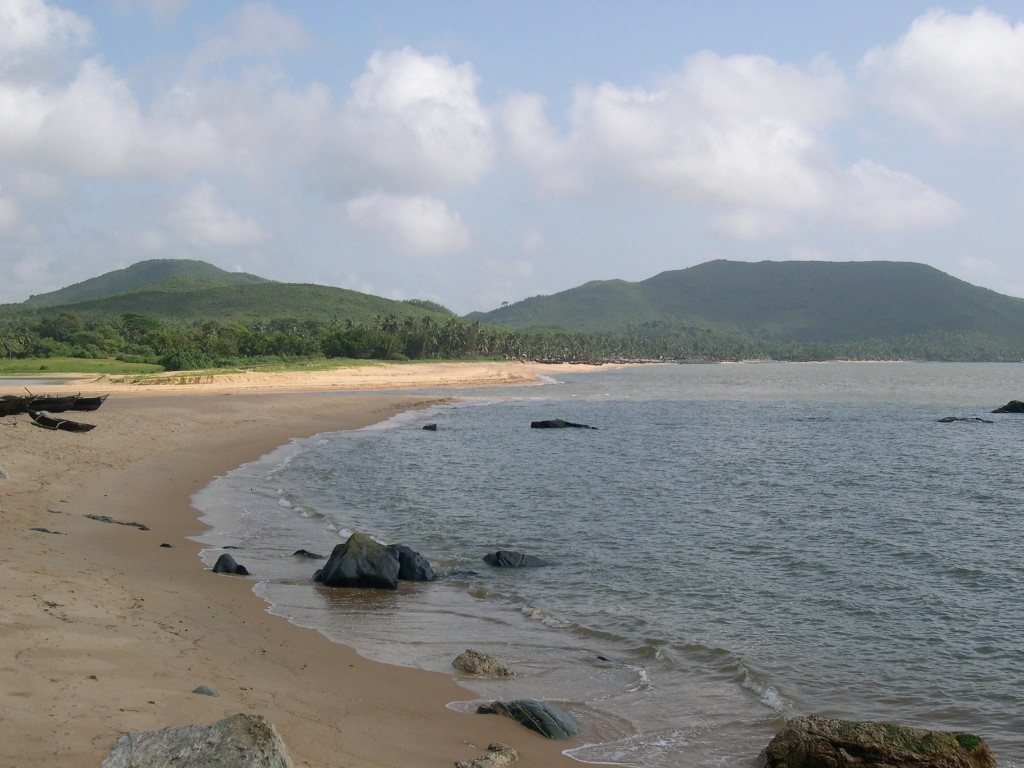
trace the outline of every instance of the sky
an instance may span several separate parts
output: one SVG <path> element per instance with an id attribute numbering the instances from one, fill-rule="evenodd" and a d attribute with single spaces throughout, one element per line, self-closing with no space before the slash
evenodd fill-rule
<path id="1" fill-rule="evenodd" d="M 235 2 L 220 0 L 0 0 L 0 302 L 13 302 L 149 258 L 194 258 L 279 280 L 334 285 L 394 298 L 428 298 L 462 313 L 602 279 L 637 280 L 711 260 L 892 260 L 924 262 L 961 279 L 1024 297 L 1024 9 L 1019 2 L 968 3 L 659 1 Z"/>

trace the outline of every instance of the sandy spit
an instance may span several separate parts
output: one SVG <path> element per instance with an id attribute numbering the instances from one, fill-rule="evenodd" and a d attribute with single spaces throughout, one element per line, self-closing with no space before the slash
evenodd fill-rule
<path id="1" fill-rule="evenodd" d="M 212 394 L 209 388 L 173 386 L 179 397 L 146 393 L 124 398 L 117 389 L 100 411 L 77 416 L 99 426 L 88 434 L 53 432 L 33 427 L 25 415 L 0 419 L 0 465 L 10 476 L 0 480 L 0 576 L 4 608 L 0 615 L 0 767 L 50 765 L 96 768 L 119 733 L 214 720 L 238 712 L 262 713 L 278 726 L 297 766 L 362 766 L 439 768 L 481 754 L 490 742 L 501 741 L 519 748 L 524 767 L 579 765 L 559 752 L 572 744 L 550 742 L 501 717 L 459 714 L 445 708 L 446 702 L 473 698 L 448 676 L 368 662 L 347 648 L 265 612 L 265 604 L 251 592 L 254 580 L 209 573 L 196 556 L 200 547 L 186 538 L 202 530 L 189 497 L 215 477 L 296 437 L 363 426 L 439 400 L 398 394 Z M 436 375 L 470 384 L 473 374 L 440 370 L 420 378 L 415 386 L 436 386 Z M 89 520 L 90 513 L 146 524 L 150 531 Z M 270 391 L 299 387 L 292 374 L 285 375 Z M 190 693 L 201 684 L 220 692 L 216 698 Z M 231 391 L 249 391 L 256 383 L 231 381 Z M 423 373 L 435 366 L 394 366 Z M 60 532 L 56 535 L 30 530 L 36 526 Z M 319 379 L 305 388 L 319 389 Z"/>

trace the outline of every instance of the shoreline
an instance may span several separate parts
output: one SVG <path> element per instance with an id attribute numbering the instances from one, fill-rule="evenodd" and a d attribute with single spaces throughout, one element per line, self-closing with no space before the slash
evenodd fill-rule
<path id="1" fill-rule="evenodd" d="M 186 398 L 132 396 L 114 399 L 89 418 L 102 427 L 87 435 L 32 429 L 25 418 L 3 420 L 9 435 L 0 464 L 8 473 L 0 522 L 11 554 L 0 566 L 8 590 L 9 611 L 0 622 L 0 655 L 13 661 L 0 665 L 0 729 L 7 735 L 0 749 L 0 765 L 49 764 L 97 766 L 119 733 L 216 720 L 239 711 L 264 714 L 278 727 L 296 765 L 407 766 L 451 766 L 455 760 L 477 757 L 495 740 L 518 748 L 523 765 L 544 767 L 577 764 L 561 752 L 576 743 L 551 742 L 504 718 L 468 716 L 448 709 L 446 703 L 470 697 L 450 676 L 367 661 L 350 648 L 268 612 L 251 579 L 214 575 L 196 564 L 202 545 L 188 538 L 207 530 L 190 498 L 218 476 L 303 436 L 366 426 L 406 410 L 442 403 L 447 399 L 383 394 L 278 394 L 274 397 L 193 393 Z M 144 524 L 149 532 L 85 519 L 86 512 Z M 197 685 L 208 685 L 221 694 L 215 698 L 190 693 Z M 44 526 L 64 536 L 27 530 Z"/>

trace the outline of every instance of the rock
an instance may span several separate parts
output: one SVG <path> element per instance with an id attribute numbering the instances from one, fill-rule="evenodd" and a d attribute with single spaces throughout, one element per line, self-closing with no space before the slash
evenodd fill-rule
<path id="1" fill-rule="evenodd" d="M 191 768 L 293 768 L 284 744 L 274 726 L 261 715 L 237 714 L 212 724 L 197 724 L 152 731 L 122 734 L 116 741 L 100 768 L 155 768 L 159 766 L 187 766 Z"/>
<path id="2" fill-rule="evenodd" d="M 192 693 L 202 695 L 216 697 L 220 695 L 211 688 L 205 685 L 201 685 L 193 689 Z"/>
<path id="3" fill-rule="evenodd" d="M 158 546 L 160 546 L 160 548 L 172 548 L 172 545 L 168 543 L 162 543 Z"/>
<path id="4" fill-rule="evenodd" d="M 926 730 L 888 723 L 851 721 L 814 716 L 792 719 L 772 740 L 758 758 L 758 768 L 918 768 L 996 768 L 995 758 L 986 743 L 978 737 L 968 734 Z"/>
<path id="5" fill-rule="evenodd" d="M 1005 405 L 992 411 L 992 413 L 1015 413 L 1019 414 L 1024 413 L 1024 401 L 1018 400 L 1012 400 Z"/>
<path id="6" fill-rule="evenodd" d="M 991 420 L 989 420 L 978 417 L 959 417 L 947 416 L 937 420 L 937 423 L 971 422 L 980 423 L 991 424 L 995 423 Z"/>
<path id="7" fill-rule="evenodd" d="M 294 552 L 293 551 L 293 556 L 303 557 L 303 558 L 315 560 L 320 560 L 325 559 L 325 556 L 304 549 L 300 549 Z"/>
<path id="8" fill-rule="evenodd" d="M 5 480 L 9 479 L 9 473 L 1 467 L 0 468 L 0 480 Z"/>
<path id="9" fill-rule="evenodd" d="M 435 423 L 431 423 L 426 425 L 421 428 L 426 431 L 437 431 L 439 426 Z"/>
<path id="10" fill-rule="evenodd" d="M 400 568 L 398 576 L 398 580 L 417 581 L 431 581 L 436 579 L 437 575 L 429 562 L 422 556 L 407 546 L 399 544 L 392 544 L 387 547 L 399 561 Z"/>
<path id="11" fill-rule="evenodd" d="M 495 567 L 510 567 L 514 568 L 523 567 L 538 567 L 549 566 L 550 563 L 538 557 L 521 553 L 515 551 L 499 550 L 493 553 L 490 553 L 484 556 L 483 560 L 488 564 Z"/>
<path id="12" fill-rule="evenodd" d="M 472 649 L 468 649 L 453 660 L 452 666 L 465 674 L 493 677 L 509 677 L 514 676 L 514 672 L 497 658 L 491 655 L 481 653 Z"/>
<path id="13" fill-rule="evenodd" d="M 136 522 L 127 522 L 117 520 L 107 515 L 86 514 L 85 517 L 92 520 L 110 524 L 114 524 L 131 527 L 134 527 L 142 531 L 150 531 L 149 527 L 144 524 Z"/>
<path id="14" fill-rule="evenodd" d="M 448 578 L 470 578 L 479 576 L 478 572 L 471 570 L 456 570 L 450 572 L 446 574 Z"/>
<path id="15" fill-rule="evenodd" d="M 487 754 L 482 757 L 473 760 L 456 762 L 456 768 L 506 768 L 518 762 L 518 754 L 516 750 L 509 746 L 499 743 L 489 744 Z"/>
<path id="16" fill-rule="evenodd" d="M 398 576 L 400 569 L 399 560 L 389 548 L 366 535 L 358 532 L 352 534 L 346 542 L 335 547 L 323 568 L 314 573 L 314 580 L 328 586 L 339 587 L 361 587 L 397 589 Z"/>
<path id="17" fill-rule="evenodd" d="M 242 565 L 238 564 L 230 554 L 222 553 L 212 569 L 214 573 L 222 573 L 247 576 L 251 573 Z"/>
<path id="18" fill-rule="evenodd" d="M 569 428 L 592 429 L 598 429 L 595 427 L 580 423 L 568 422 L 561 419 L 554 419 L 552 420 L 543 420 L 531 422 L 531 428 L 539 429 L 550 428 Z"/>
<path id="19" fill-rule="evenodd" d="M 521 699 L 509 702 L 501 702 L 497 701 L 478 707 L 478 714 L 500 714 L 515 719 L 526 727 L 554 740 L 559 740 L 578 735 L 580 726 L 573 716 L 548 703 L 530 699 Z"/>
<path id="20" fill-rule="evenodd" d="M 43 527 L 33 527 L 28 530 L 50 534 L 59 535 L 67 535 L 55 530 L 51 530 L 47 528 Z"/>

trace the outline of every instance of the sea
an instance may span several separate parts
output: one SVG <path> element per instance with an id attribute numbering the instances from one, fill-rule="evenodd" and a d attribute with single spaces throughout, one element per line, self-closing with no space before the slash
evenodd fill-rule
<path id="1" fill-rule="evenodd" d="M 503 681 L 462 680 L 467 696 L 448 707 L 472 713 L 479 701 L 525 697 L 553 701 L 581 720 L 583 742 L 566 753 L 583 762 L 664 768 L 748 767 L 787 719 L 808 713 L 976 733 L 990 742 L 1002 768 L 1024 767 L 1024 416 L 990 414 L 994 407 L 1024 396 L 1024 364 L 856 363 L 643 366 L 547 377 L 544 385 L 463 390 L 457 403 L 406 413 L 366 429 L 300 438 L 217 479 L 193 499 L 211 528 L 201 539 L 207 566 L 227 547 L 256 575 L 255 591 L 274 614 L 315 630 L 371 659 L 455 675 L 450 661 L 467 647 L 501 656 L 518 674 Z M 301 548 L 325 554 L 355 531 L 415 548 L 442 574 L 435 583 L 402 583 L 398 592 L 323 588 L 310 580 L 318 564 L 291 555 Z M 481 557 L 499 548 L 539 555 L 553 565 L 531 569 L 491 569 Z M 597 429 L 531 430 L 530 421 L 556 418 L 585 423 Z M 946 416 L 986 419 L 939 423 Z"/>

